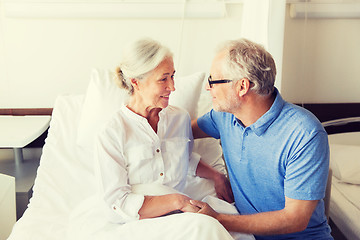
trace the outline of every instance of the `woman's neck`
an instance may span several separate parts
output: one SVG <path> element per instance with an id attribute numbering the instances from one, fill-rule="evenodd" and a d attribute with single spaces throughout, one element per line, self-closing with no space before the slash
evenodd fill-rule
<path id="1" fill-rule="evenodd" d="M 159 112 L 163 109 L 149 106 L 145 104 L 139 99 L 135 97 L 131 97 L 128 104 L 127 103 L 127 108 L 134 112 L 135 113 L 147 119 L 148 122 L 155 132 L 157 132 L 157 126 L 159 119 Z"/>

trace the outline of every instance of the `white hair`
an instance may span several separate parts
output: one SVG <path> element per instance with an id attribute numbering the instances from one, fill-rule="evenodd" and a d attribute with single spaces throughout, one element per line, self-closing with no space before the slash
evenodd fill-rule
<path id="1" fill-rule="evenodd" d="M 145 38 L 146 39 L 141 39 L 135 42 L 131 45 L 127 47 L 122 57 L 122 59 L 119 65 L 116 69 L 116 82 L 120 87 L 128 90 L 130 95 L 134 90 L 130 82 L 131 79 L 135 79 L 142 80 L 147 74 L 153 70 L 167 57 L 172 57 L 172 53 L 169 49 L 153 39 Z"/>
<path id="2" fill-rule="evenodd" d="M 224 61 L 222 66 L 223 74 L 225 74 L 229 77 L 235 80 L 239 80 L 242 78 L 246 78 L 255 85 L 251 89 L 261 95 L 267 95 L 273 92 L 276 73 L 276 68 L 274 60 L 270 53 L 265 50 L 263 46 L 243 38 L 236 40 L 228 41 L 219 46 L 216 52 L 226 51 L 227 55 L 226 61 Z"/>

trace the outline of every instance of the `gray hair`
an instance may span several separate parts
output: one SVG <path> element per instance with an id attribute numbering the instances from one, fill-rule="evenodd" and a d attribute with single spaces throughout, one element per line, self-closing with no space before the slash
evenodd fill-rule
<path id="1" fill-rule="evenodd" d="M 263 46 L 243 38 L 238 40 L 232 40 L 226 42 L 218 48 L 218 52 L 226 51 L 227 56 L 223 66 L 223 75 L 234 80 L 238 80 L 246 78 L 255 85 L 250 89 L 261 95 L 266 95 L 271 94 L 274 90 L 274 85 L 276 74 L 276 68 L 274 60 L 271 54 L 265 50 Z"/>
<path id="2" fill-rule="evenodd" d="M 171 51 L 166 47 L 162 45 L 158 42 L 152 39 L 147 38 L 145 39 L 141 39 L 135 42 L 126 49 L 122 57 L 122 59 L 119 65 L 116 69 L 116 76 L 115 80 L 118 86 L 127 90 L 131 96 L 134 91 L 133 87 L 131 84 L 131 79 L 136 79 L 141 80 L 145 78 L 147 74 L 153 70 L 167 57 L 172 57 L 173 55 Z"/>

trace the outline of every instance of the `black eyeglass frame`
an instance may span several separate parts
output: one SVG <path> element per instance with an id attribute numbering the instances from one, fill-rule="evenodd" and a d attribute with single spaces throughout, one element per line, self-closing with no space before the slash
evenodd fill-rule
<path id="1" fill-rule="evenodd" d="M 212 80 L 211 74 L 208 78 L 208 83 L 210 88 L 212 88 L 213 83 L 214 84 L 218 84 L 232 82 L 233 80 L 226 79 L 216 80 Z"/>

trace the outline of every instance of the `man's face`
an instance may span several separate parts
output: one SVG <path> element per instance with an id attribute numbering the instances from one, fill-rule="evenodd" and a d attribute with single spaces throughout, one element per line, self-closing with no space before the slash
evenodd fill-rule
<path id="1" fill-rule="evenodd" d="M 235 90 L 232 86 L 231 82 L 227 83 L 214 84 L 211 89 L 208 83 L 206 87 L 208 91 L 209 90 L 212 97 L 213 108 L 215 111 L 228 112 L 232 113 L 239 104 L 239 100 Z M 223 65 L 226 59 L 225 51 L 220 53 L 216 55 L 214 59 L 210 70 L 210 74 L 213 80 L 220 80 L 224 79 L 223 70 Z"/>

